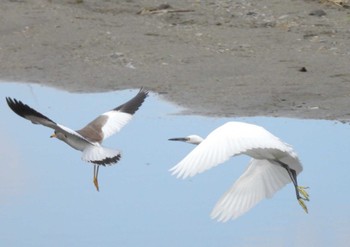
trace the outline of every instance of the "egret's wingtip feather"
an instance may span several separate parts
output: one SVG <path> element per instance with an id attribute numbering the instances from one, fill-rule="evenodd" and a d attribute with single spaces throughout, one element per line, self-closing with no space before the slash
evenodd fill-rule
<path id="1" fill-rule="evenodd" d="M 171 172 L 176 172 L 178 166 L 176 165 L 172 167 L 168 170 Z"/>
<path id="2" fill-rule="evenodd" d="M 186 177 L 187 176 L 182 173 L 184 172 L 179 169 L 177 168 L 179 167 L 175 166 L 169 169 L 169 173 L 170 171 L 172 176 L 176 176 L 177 179 L 185 179 Z"/>
<path id="3" fill-rule="evenodd" d="M 229 219 L 230 221 L 230 217 L 225 216 L 221 214 L 216 215 L 215 217 L 211 217 L 212 219 L 218 221 L 216 222 L 224 223 L 228 221 Z"/>

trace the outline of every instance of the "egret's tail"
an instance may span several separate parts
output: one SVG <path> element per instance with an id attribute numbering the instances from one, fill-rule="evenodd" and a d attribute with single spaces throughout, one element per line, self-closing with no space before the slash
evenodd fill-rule
<path id="1" fill-rule="evenodd" d="M 262 160 L 252 159 L 246 170 L 226 193 L 222 197 L 215 206 L 211 214 L 211 217 L 223 222 L 236 218 L 247 212 L 260 201 L 265 198 L 270 198 L 285 185 L 291 182 L 291 180 L 285 169 L 278 165 L 272 163 L 267 160 Z"/>
<path id="2" fill-rule="evenodd" d="M 121 156 L 120 151 L 118 150 L 114 150 L 110 149 L 100 146 L 95 146 L 91 145 L 84 149 L 82 155 L 82 159 L 85 161 L 93 163 L 99 165 L 112 165 L 116 163 L 120 160 Z"/>

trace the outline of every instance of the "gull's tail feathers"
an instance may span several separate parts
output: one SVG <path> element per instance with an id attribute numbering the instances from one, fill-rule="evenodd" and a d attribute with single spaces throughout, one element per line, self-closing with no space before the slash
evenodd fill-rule
<path id="1" fill-rule="evenodd" d="M 116 164 L 120 159 L 121 158 L 121 154 L 119 150 L 115 150 L 103 147 L 104 146 L 98 146 L 93 145 L 86 147 L 83 151 L 82 156 L 82 160 L 95 164 L 99 165 L 103 165 L 103 166 Z"/>

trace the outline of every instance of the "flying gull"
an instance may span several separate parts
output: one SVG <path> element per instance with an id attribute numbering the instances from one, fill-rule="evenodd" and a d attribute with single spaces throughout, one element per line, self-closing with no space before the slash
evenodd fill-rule
<path id="1" fill-rule="evenodd" d="M 81 129 L 76 131 L 57 123 L 18 100 L 7 97 L 6 100 L 8 105 L 15 113 L 24 118 L 31 121 L 34 124 L 40 124 L 55 130 L 51 137 L 55 137 L 66 143 L 73 148 L 82 152 L 82 160 L 89 162 L 94 164 L 94 172 L 93 181 L 97 191 L 99 191 L 98 176 L 99 166 L 113 165 L 119 161 L 121 157 L 120 151 L 103 147 L 101 144 L 106 138 L 120 131 L 122 127 L 130 121 L 133 115 L 143 103 L 145 99 L 148 95 L 148 91 L 141 88 L 137 95 L 125 103 L 113 109 L 102 114 Z"/>

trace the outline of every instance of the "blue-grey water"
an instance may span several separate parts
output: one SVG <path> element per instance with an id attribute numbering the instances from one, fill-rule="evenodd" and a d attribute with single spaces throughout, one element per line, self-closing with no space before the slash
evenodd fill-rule
<path id="1" fill-rule="evenodd" d="M 174 105 L 164 102 L 154 94 L 150 95 L 129 124 L 105 142 L 105 146 L 122 150 L 123 157 L 117 165 L 99 169 L 100 192 L 95 191 L 92 181 L 93 169 L 91 165 L 80 160 L 80 153 L 60 141 L 49 138 L 53 131 L 43 126 L 34 125 L 13 113 L 6 105 L 5 97 L 10 96 L 21 100 L 57 122 L 73 129 L 78 129 L 100 114 L 123 103 L 136 94 L 137 90 L 92 94 L 73 94 L 36 85 L 0 83 L 0 137 L 0 246 L 86 246 L 121 246 L 125 247 L 154 246 L 182 247 L 205 246 L 348 246 L 350 239 L 350 155 L 350 126 L 332 121 L 258 117 L 233 119 L 192 116 L 182 116 Z M 263 201 L 240 218 L 223 224 L 210 219 L 209 215 L 216 202 L 244 170 L 249 157 L 235 157 L 224 164 L 189 179 L 179 180 L 169 174 L 168 170 L 184 157 L 194 146 L 186 144 L 170 142 L 166 139 L 195 133 L 204 136 L 225 122 L 234 120 L 254 123 L 264 127 L 295 148 L 304 166 L 304 171 L 299 177 L 299 184 L 309 186 L 311 201 L 307 203 L 310 212 L 306 215 L 296 200 L 293 186 L 289 183 L 271 199 Z"/>

